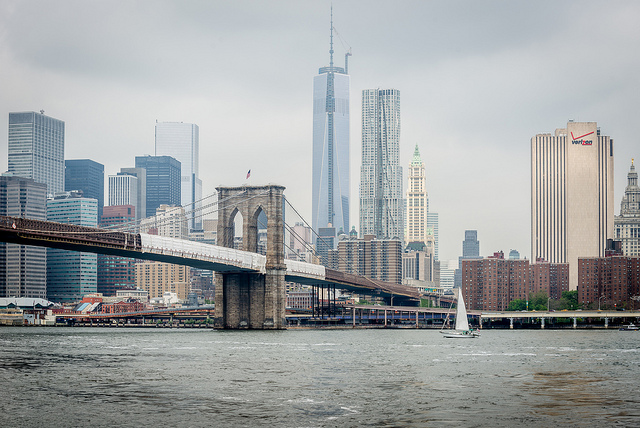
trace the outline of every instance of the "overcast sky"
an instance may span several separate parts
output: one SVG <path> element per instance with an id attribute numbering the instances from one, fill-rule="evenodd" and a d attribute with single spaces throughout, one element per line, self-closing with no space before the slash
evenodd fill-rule
<path id="1" fill-rule="evenodd" d="M 394 88 L 401 91 L 401 163 L 406 171 L 416 143 L 426 163 L 430 208 L 440 214 L 440 260 L 455 259 L 461 254 L 465 229 L 478 229 L 481 255 L 516 249 L 524 256 L 530 257 L 530 137 L 566 126 L 567 120 L 599 122 L 602 134 L 612 136 L 615 146 L 615 211 L 617 215 L 632 157 L 640 160 L 640 1 L 472 1 L 334 1 L 334 25 L 341 37 L 335 39 L 336 61 L 341 66 L 346 48 L 352 47 L 349 69 L 351 77 L 351 223 L 359 229 L 357 207 L 360 163 L 361 90 L 368 88 Z M 205 196 L 218 185 L 243 185 L 248 168 L 252 170 L 250 184 L 278 183 L 287 187 L 286 196 L 311 222 L 312 80 L 319 67 L 328 65 L 330 1 L 5 1 L 0 2 L 0 169 L 7 170 L 7 125 L 9 112 L 45 110 L 45 114 L 66 121 L 65 159 L 90 158 L 105 165 L 106 176 L 133 165 L 135 156 L 154 153 L 154 121 L 192 122 L 200 126 L 200 166 Z"/>

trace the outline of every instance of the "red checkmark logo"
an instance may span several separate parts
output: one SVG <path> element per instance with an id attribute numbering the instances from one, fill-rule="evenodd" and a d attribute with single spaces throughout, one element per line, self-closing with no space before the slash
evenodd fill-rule
<path id="1" fill-rule="evenodd" d="M 572 139 L 574 140 L 578 140 L 586 136 L 593 134 L 596 131 L 592 131 L 590 132 L 585 134 L 577 137 L 574 137 L 573 133 L 571 132 Z"/>

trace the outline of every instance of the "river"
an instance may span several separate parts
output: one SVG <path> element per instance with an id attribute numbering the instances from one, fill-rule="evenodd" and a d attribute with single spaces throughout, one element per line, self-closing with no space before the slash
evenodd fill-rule
<path id="1" fill-rule="evenodd" d="M 213 427 L 267 426 L 272 427 L 420 427 L 607 426 L 640 426 L 640 332 L 565 330 L 483 330 L 481 339 L 444 339 L 437 331 L 405 329 L 348 330 L 231 331 L 166 329 L 0 327 L 0 427 L 71 427 L 75 426 L 116 427 L 150 426 Z"/>

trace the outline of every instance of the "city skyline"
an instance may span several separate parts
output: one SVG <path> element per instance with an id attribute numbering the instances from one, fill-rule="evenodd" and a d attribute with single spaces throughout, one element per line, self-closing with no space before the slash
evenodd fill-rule
<path id="1" fill-rule="evenodd" d="M 483 238 L 483 255 L 512 248 L 530 258 L 529 143 L 531 136 L 551 129 L 569 119 L 598 122 L 604 134 L 615 138 L 615 202 L 623 197 L 630 158 L 638 158 L 636 135 L 640 129 L 633 116 L 640 89 L 635 75 L 640 59 L 627 54 L 640 48 L 640 31 L 633 19 L 640 11 L 640 4 L 623 2 L 449 3 L 406 2 L 392 7 L 386 2 L 347 2 L 334 6 L 334 23 L 339 35 L 335 48 L 338 59 L 352 46 L 354 57 L 350 60 L 351 94 L 356 100 L 363 88 L 394 87 L 403 93 L 400 165 L 408 164 L 417 141 L 426 165 L 431 205 L 440 215 L 440 260 L 457 259 L 465 229 L 476 229 Z M 157 2 L 152 20 L 144 6 L 132 4 L 126 14 L 106 3 L 49 5 L 17 2 L 4 4 L 0 14 L 5 36 L 0 42 L 0 76 L 8 84 L 0 101 L 0 151 L 7 153 L 8 112 L 45 110 L 45 114 L 66 122 L 65 159 L 91 159 L 105 165 L 105 176 L 114 175 L 137 156 L 154 153 L 154 121 L 183 121 L 200 125 L 203 195 L 210 195 L 217 185 L 242 184 L 251 168 L 250 183 L 277 182 L 287 187 L 286 196 L 311 220 L 312 77 L 325 54 L 330 3 L 300 4 L 294 2 L 250 3 L 254 7 L 216 2 L 176 8 L 172 2 Z M 357 199 L 360 162 L 360 105 L 351 102 L 351 190 L 350 223 L 359 229 Z M 595 56 L 593 60 L 576 72 L 576 61 Z M 119 29 L 103 24 L 111 17 L 121 23 Z M 374 28 L 383 24 L 391 26 L 382 33 Z M 584 31 L 584 22 L 598 23 Z"/>

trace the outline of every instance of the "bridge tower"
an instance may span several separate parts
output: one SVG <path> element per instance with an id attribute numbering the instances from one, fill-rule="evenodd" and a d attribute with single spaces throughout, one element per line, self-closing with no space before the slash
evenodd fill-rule
<path id="1" fill-rule="evenodd" d="M 215 323 L 217 328 L 237 329 L 241 328 L 258 329 L 285 329 L 285 314 L 286 296 L 284 282 L 286 270 L 284 259 L 284 187 L 276 185 L 261 186 L 217 187 L 218 197 L 218 213 L 217 242 L 219 246 L 232 248 L 234 244 L 234 219 L 239 212 L 243 217 L 242 249 L 246 251 L 257 252 L 258 236 L 258 217 L 263 211 L 267 218 L 267 248 L 265 273 L 216 272 L 215 307 Z"/>

